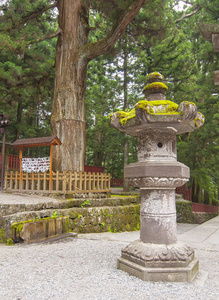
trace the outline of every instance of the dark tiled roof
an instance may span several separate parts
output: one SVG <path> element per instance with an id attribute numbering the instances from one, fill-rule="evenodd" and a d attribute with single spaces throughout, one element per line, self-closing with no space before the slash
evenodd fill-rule
<path id="1" fill-rule="evenodd" d="M 48 137 L 31 138 L 25 139 L 19 139 L 15 141 L 15 142 L 11 144 L 12 147 L 19 148 L 37 147 L 42 146 L 59 145 L 61 145 L 61 141 L 55 136 L 50 136 Z"/>

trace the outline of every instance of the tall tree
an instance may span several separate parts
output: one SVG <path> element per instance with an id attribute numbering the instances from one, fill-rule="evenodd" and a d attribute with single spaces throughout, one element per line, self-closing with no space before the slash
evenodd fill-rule
<path id="1" fill-rule="evenodd" d="M 111 48 L 122 34 L 128 24 L 130 23 L 144 3 L 144 0 L 126 1 L 101 1 L 67 0 L 60 0 L 57 4 L 59 12 L 59 27 L 61 32 L 58 39 L 56 53 L 56 61 L 55 86 L 52 115 L 51 120 L 52 132 L 60 138 L 63 143 L 61 147 L 56 147 L 54 154 L 54 165 L 58 170 L 68 169 L 80 171 L 84 166 L 85 142 L 85 100 L 86 78 L 87 66 L 90 61 L 103 54 Z M 101 39 L 92 43 L 88 43 L 88 39 L 90 30 L 89 19 L 89 13 L 92 8 L 97 10 L 101 10 L 103 14 L 107 16 L 110 22 L 110 31 Z"/>
<path id="2" fill-rule="evenodd" d="M 86 72 L 88 62 L 104 53 L 112 48 L 127 26 L 131 22 L 145 2 L 153 10 L 154 1 L 136 0 L 120 0 L 116 1 L 88 0 L 59 0 L 55 2 L 47 0 L 42 0 L 30 1 L 6 0 L 2 6 L 3 14 L 1 18 L 4 24 L 0 31 L 11 36 L 16 32 L 26 29 L 26 34 L 21 37 L 24 41 L 28 40 L 31 45 L 34 40 L 38 42 L 58 35 L 58 40 L 56 50 L 56 56 L 55 87 L 51 123 L 53 133 L 59 136 L 63 143 L 61 147 L 56 147 L 54 155 L 54 166 L 59 169 L 82 170 L 84 165 L 85 139 L 85 108 L 84 103 Z M 58 7 L 58 19 L 59 27 L 56 32 L 44 32 L 44 34 L 32 34 L 30 25 L 48 15 L 53 16 L 48 12 Z M 90 31 L 96 29 L 90 27 L 89 20 L 89 14 L 94 12 L 98 13 L 102 20 L 107 20 L 107 31 L 103 32 L 102 37 L 98 41 L 89 43 L 89 37 Z M 156 5 L 164 1 L 157 0 Z M 96 28 L 98 28 L 99 22 L 97 19 Z"/>

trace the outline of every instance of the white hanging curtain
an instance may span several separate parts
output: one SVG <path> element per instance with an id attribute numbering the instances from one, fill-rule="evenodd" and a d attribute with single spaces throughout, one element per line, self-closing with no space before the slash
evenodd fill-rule
<path id="1" fill-rule="evenodd" d="M 41 172 L 43 173 L 50 170 L 50 157 L 45 157 L 41 158 L 22 158 L 22 170 L 23 172 L 27 172 L 29 173 L 34 172 L 36 173 Z"/>

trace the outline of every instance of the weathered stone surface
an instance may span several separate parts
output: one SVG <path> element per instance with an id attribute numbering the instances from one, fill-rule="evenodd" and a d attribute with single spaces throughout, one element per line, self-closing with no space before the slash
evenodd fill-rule
<path id="1" fill-rule="evenodd" d="M 12 237 L 15 242 L 19 242 L 21 239 L 26 243 L 41 241 L 51 237 L 60 235 L 63 233 L 67 232 L 69 228 L 66 224 L 68 218 L 66 217 L 63 217 L 59 218 L 50 218 L 39 220 L 33 221 L 16 223 L 12 225 Z"/>
<path id="2" fill-rule="evenodd" d="M 172 128 L 165 129 L 158 129 L 154 130 L 152 129 L 143 131 L 139 133 L 138 138 L 138 162 L 163 161 L 176 161 L 176 131 Z"/>
<path id="3" fill-rule="evenodd" d="M 178 107 L 177 111 L 173 111 L 165 113 L 151 113 L 146 109 L 136 106 L 135 107 L 135 115 L 131 118 L 127 118 L 125 122 L 121 123 L 118 112 L 111 114 L 111 125 L 115 128 L 130 135 L 138 137 L 140 133 L 144 134 L 145 131 L 163 130 L 172 128 L 177 134 L 181 134 L 187 132 L 191 132 L 204 124 L 204 117 L 201 113 L 202 118 L 202 122 L 198 125 L 195 119 L 200 118 L 200 113 L 197 117 L 197 108 L 193 102 L 183 101 Z M 157 100 L 158 103 L 163 100 Z M 174 102 L 171 103 L 175 104 Z"/>
<path id="4" fill-rule="evenodd" d="M 147 112 L 140 110 L 136 111 L 136 119 L 134 118 L 128 120 L 126 125 L 122 126 L 120 123 L 118 118 L 114 114 L 111 118 L 111 123 L 113 127 L 132 136 L 138 136 L 137 132 L 143 131 L 146 129 L 155 128 L 159 129 L 161 127 L 165 128 L 170 127 L 174 128 L 177 132 L 177 134 L 181 134 L 187 132 L 193 132 L 196 126 L 194 121 L 181 120 L 181 118 L 180 114 L 164 115 L 149 115 L 145 113 Z M 158 123 L 162 126 L 158 126 L 157 122 Z"/>
<path id="5" fill-rule="evenodd" d="M 186 101 L 179 103 L 178 112 L 180 113 L 182 121 L 183 120 L 190 121 L 194 120 L 196 116 L 198 111 L 196 105 L 194 103 L 190 103 Z"/>
<path id="6" fill-rule="evenodd" d="M 199 263 L 197 259 L 193 259 L 189 265 L 185 267 L 180 267 L 158 268 L 160 267 L 154 268 L 147 268 L 141 265 L 121 257 L 117 261 L 117 268 L 122 270 L 133 276 L 137 277 L 144 281 L 148 281 L 159 282 L 159 281 L 166 282 L 186 282 L 190 283 L 194 280 L 198 273 L 199 267 Z"/>
<path id="7" fill-rule="evenodd" d="M 140 240 L 131 244 L 122 250 L 122 256 L 118 261 L 118 268 L 127 272 L 144 280 L 159 281 L 184 281 L 191 282 L 195 277 L 198 271 L 198 262 L 194 258 L 194 251 L 187 246 L 177 243 L 176 219 L 175 188 L 183 185 L 189 178 L 189 168 L 186 166 L 176 161 L 176 135 L 185 132 L 190 132 L 204 124 L 204 116 L 197 112 L 197 108 L 195 104 L 187 101 L 182 102 L 179 106 L 170 101 L 152 101 L 153 94 L 157 92 L 163 93 L 164 100 L 167 87 L 163 82 L 163 77 L 159 72 L 149 73 L 148 78 L 153 83 L 146 86 L 143 91 L 146 93 L 146 101 L 139 101 L 135 106 L 135 115 L 129 115 L 118 113 L 112 114 L 111 121 L 112 126 L 121 131 L 138 138 L 138 162 L 126 166 L 124 170 L 124 177 L 134 186 L 140 187 L 141 193 L 141 208 L 140 213 L 141 221 Z"/>
<path id="8" fill-rule="evenodd" d="M 145 182 L 145 186 L 148 186 L 147 181 L 149 184 L 152 188 L 153 186 L 157 187 L 161 184 L 160 186 L 168 186 L 169 183 L 173 188 L 175 183 L 172 183 L 173 179 L 179 179 L 182 186 L 189 178 L 190 174 L 189 168 L 183 164 L 178 162 L 139 162 L 137 163 L 132 163 L 124 168 L 124 175 L 126 179 L 131 180 L 136 179 L 136 186 L 140 186 L 143 184 L 143 178 L 145 178 Z M 139 184 L 137 183 L 137 179 L 139 179 Z M 162 181 L 166 181 L 166 183 L 161 183 Z"/>
<path id="9" fill-rule="evenodd" d="M 172 189 L 165 189 L 161 190 L 157 189 L 141 189 L 141 209 L 140 213 L 141 219 L 141 229 L 140 236 L 141 240 L 145 243 L 164 244 L 171 244 L 177 242 L 176 218 L 175 195 L 175 191 Z"/>
<path id="10" fill-rule="evenodd" d="M 38 222 L 28 223 L 23 224 L 23 227 L 20 233 L 20 237 L 24 242 L 28 243 L 32 241 L 37 241 L 45 239 L 46 235 L 46 222 L 40 221 L 42 222 Z"/>
<path id="11" fill-rule="evenodd" d="M 151 94 L 146 97 L 146 99 L 150 101 L 157 100 L 165 100 L 166 98 L 166 96 L 164 94 L 160 93 L 153 93 L 155 94 Z"/>
<path id="12" fill-rule="evenodd" d="M 47 220 L 48 232 L 47 232 L 43 233 L 45 234 L 44 237 L 47 235 L 47 237 L 50 237 L 55 235 L 56 233 L 56 219 L 54 218 L 49 219 Z M 48 235 L 46 234 L 48 233 Z"/>
<path id="13" fill-rule="evenodd" d="M 63 223 L 64 219 L 63 221 L 63 218 L 56 218 L 55 221 L 56 221 L 55 224 L 55 233 L 56 235 L 60 235 L 65 232 L 67 232 L 63 229 L 65 229 L 65 227 Z"/>
<path id="14" fill-rule="evenodd" d="M 164 244 L 158 244 L 160 245 L 149 243 L 144 243 L 141 239 L 133 242 L 127 246 L 122 250 L 122 257 L 129 260 L 137 263 L 145 267 L 155 268 L 183 267 L 188 266 L 194 257 L 194 250 L 187 246 L 179 242 L 168 245 Z"/>
<path id="15" fill-rule="evenodd" d="M 43 217 L 47 216 L 48 217 L 52 215 L 52 213 L 48 212 L 51 209 L 55 210 L 61 209 L 65 209 L 77 207 L 81 207 L 87 199 L 90 204 L 90 206 L 95 207 L 109 206 L 128 205 L 131 203 L 136 204 L 140 202 L 140 197 L 130 195 L 124 198 L 120 197 L 96 198 L 98 199 L 90 198 L 82 198 L 84 199 L 79 198 L 66 200 L 59 200 L 57 203 L 57 200 L 46 203 L 42 202 L 38 204 L 4 204 L 0 205 L 0 216 L 14 215 L 14 214 L 18 215 L 18 213 L 22 213 L 22 211 L 25 215 L 28 211 L 33 213 L 32 214 L 29 219 L 34 219 L 37 215 L 37 211 L 46 211 L 44 216 L 41 215 L 37 217 Z M 41 200 L 43 201 L 43 195 Z M 12 220 L 15 221 L 20 221 L 18 220 Z M 22 219 L 26 220 L 27 218 Z M 89 205 L 85 205 L 88 207 Z"/>

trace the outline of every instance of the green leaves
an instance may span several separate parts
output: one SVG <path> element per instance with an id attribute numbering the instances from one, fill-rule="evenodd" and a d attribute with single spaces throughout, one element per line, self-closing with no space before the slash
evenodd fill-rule
<path id="1" fill-rule="evenodd" d="M 0 90 L 1 110 L 10 115 L 11 125 L 8 129 L 7 137 L 12 141 L 19 137 L 34 137 L 48 134 L 50 130 L 49 114 L 51 110 L 53 93 L 54 71 L 54 63 L 56 39 L 52 40 L 45 40 L 38 43 L 34 42 L 41 38 L 50 32 L 55 32 L 57 25 L 56 18 L 50 10 L 45 10 L 41 16 L 40 11 L 52 3 L 52 1 L 39 0 L 35 1 L 22 1 L 12 0 L 1 6 L 0 39 L 0 48 L 1 52 L 0 63 Z"/>

